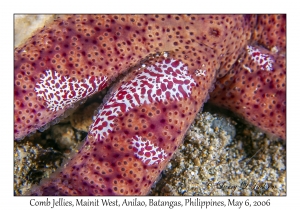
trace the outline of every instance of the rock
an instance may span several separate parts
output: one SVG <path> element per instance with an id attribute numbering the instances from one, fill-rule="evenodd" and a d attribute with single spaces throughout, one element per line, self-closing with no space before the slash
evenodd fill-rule
<path id="1" fill-rule="evenodd" d="M 95 102 L 87 106 L 82 106 L 71 116 L 71 120 L 70 121 L 72 126 L 76 129 L 81 131 L 88 132 L 89 130 L 89 128 L 93 121 L 94 112 L 96 111 L 100 104 Z"/>

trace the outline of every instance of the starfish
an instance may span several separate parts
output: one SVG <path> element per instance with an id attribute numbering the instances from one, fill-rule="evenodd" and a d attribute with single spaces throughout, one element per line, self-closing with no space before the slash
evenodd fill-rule
<path id="1" fill-rule="evenodd" d="M 114 194 L 127 195 L 140 195 L 147 194 L 152 184 L 166 165 L 182 141 L 183 137 L 196 115 L 210 96 L 210 102 L 221 105 L 241 115 L 248 121 L 271 134 L 285 139 L 285 17 L 280 15 L 244 15 L 95 15 L 63 16 L 40 31 L 15 51 L 15 138 L 20 139 L 32 132 L 46 125 L 83 99 L 105 88 L 117 78 L 118 82 L 111 90 L 108 97 L 95 116 L 84 144 L 79 151 L 64 167 L 38 186 L 33 188 L 30 194 L 49 195 L 110 195 Z M 126 73 L 125 78 L 118 78 L 122 73 Z"/>

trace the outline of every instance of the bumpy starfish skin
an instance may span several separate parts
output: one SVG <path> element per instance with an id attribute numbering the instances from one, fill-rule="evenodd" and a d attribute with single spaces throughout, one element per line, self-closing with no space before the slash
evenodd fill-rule
<path id="1" fill-rule="evenodd" d="M 108 80 L 107 84 L 116 77 L 153 53 L 168 51 L 178 52 L 180 59 L 189 62 L 191 66 L 204 69 L 208 68 L 204 62 L 214 62 L 213 69 L 216 74 L 224 75 L 235 61 L 250 35 L 249 22 L 242 16 L 232 16 L 218 15 L 214 16 L 184 15 L 78 15 L 74 16 L 64 16 L 42 30 L 30 39 L 22 46 L 15 50 L 15 95 L 15 109 L 15 139 L 20 139 L 50 122 L 65 112 L 73 104 L 67 104 L 63 101 L 71 99 L 62 97 L 56 102 L 66 106 L 59 105 L 60 109 L 49 107 L 50 102 L 45 101 L 43 97 L 36 97 L 46 93 L 38 93 L 41 79 L 47 77 L 47 70 L 55 71 L 63 78 L 67 77 L 74 81 L 74 86 L 77 81 L 84 82 L 94 76 L 99 80 Z M 51 92 L 61 92 L 60 86 Z M 56 95 L 46 96 L 55 101 Z M 99 91 L 98 86 L 89 92 Z M 64 95 L 64 93 L 58 93 L 57 95 Z M 215 61 L 218 57 L 219 63 Z"/>
<path id="2" fill-rule="evenodd" d="M 69 95 L 60 89 L 69 87 L 74 91 L 79 89 L 83 97 L 93 94 L 112 82 L 117 76 L 136 65 L 126 76 L 114 86 L 107 101 L 103 104 L 95 118 L 87 138 L 78 153 L 67 163 L 47 180 L 42 181 L 40 185 L 33 188 L 30 194 L 37 195 L 139 195 L 146 194 L 181 142 L 186 131 L 192 122 L 196 114 L 207 100 L 217 78 L 216 88 L 211 94 L 212 102 L 220 103 L 238 113 L 261 128 L 285 139 L 285 38 L 275 38 L 285 31 L 285 18 L 278 18 L 249 15 L 245 16 L 239 15 L 105 15 L 89 16 L 65 16 L 43 30 L 15 51 L 15 137 L 19 139 L 59 116 L 77 100 L 73 100 L 74 94 Z M 274 36 L 269 30 L 269 22 L 274 23 L 281 33 Z M 45 80 L 49 75 L 55 75 L 50 81 Z M 165 57 L 154 55 L 168 52 Z M 254 112 L 257 116 L 249 116 L 250 112 Z"/>
<path id="3" fill-rule="evenodd" d="M 110 98 L 99 111 L 82 148 L 64 167 L 31 191 L 32 195 L 146 195 L 152 185 L 166 165 L 181 142 L 185 133 L 202 105 L 198 101 L 207 97 L 207 92 L 200 90 L 208 85 L 200 82 L 207 76 L 198 77 L 191 74 L 193 71 L 175 57 L 171 58 L 157 58 L 146 63 L 144 68 L 140 68 L 131 73 L 119 83 L 113 90 Z M 93 130 L 100 125 L 107 125 L 111 116 L 113 123 L 108 131 L 104 134 L 99 129 Z M 120 109 L 115 117 L 114 111 Z M 211 83 L 214 77 L 210 77 Z"/>
<path id="4" fill-rule="evenodd" d="M 273 52 L 275 48 L 283 53 L 285 53 L 286 49 L 286 16 L 284 15 L 259 15 L 257 18 L 257 22 L 255 28 L 255 29 L 252 34 L 252 38 L 253 42 L 256 42 L 268 49 L 272 51 L 273 48 Z"/>
<path id="5" fill-rule="evenodd" d="M 285 56 L 274 54 L 260 47 L 256 47 L 258 53 L 264 55 L 274 62 L 269 63 L 273 70 L 266 70 L 264 67 L 252 60 L 252 56 L 247 52 L 244 53 L 238 63 L 231 72 L 217 82 L 215 90 L 211 95 L 211 102 L 232 110 L 244 117 L 248 121 L 265 131 L 285 139 L 286 137 L 285 129 L 286 123 L 286 91 L 285 87 L 286 81 L 285 72 Z M 263 60 L 266 57 L 262 57 Z"/>
<path id="6" fill-rule="evenodd" d="M 236 113 L 241 115 L 248 121 L 265 131 L 283 139 L 286 138 L 286 51 L 286 41 L 285 16 L 281 15 L 272 15 L 268 16 L 264 15 L 258 17 L 258 23 L 254 33 L 253 46 L 247 46 L 245 51 L 240 57 L 238 61 L 227 75 L 216 82 L 216 87 L 211 95 L 211 102 L 232 110 Z M 258 41 L 262 46 L 255 45 Z"/>

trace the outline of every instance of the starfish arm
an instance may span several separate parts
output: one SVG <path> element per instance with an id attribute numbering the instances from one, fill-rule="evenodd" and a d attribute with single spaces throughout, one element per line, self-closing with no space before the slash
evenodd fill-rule
<path id="1" fill-rule="evenodd" d="M 38 32 L 25 43 L 19 47 L 15 49 L 14 74 L 14 107 L 15 124 L 14 125 L 15 139 L 21 139 L 28 134 L 46 126 L 64 113 L 77 102 L 93 94 L 109 84 L 118 76 L 148 57 L 160 52 L 182 52 L 181 58 L 185 60 L 192 59 L 186 57 L 189 52 L 194 56 L 194 66 L 212 59 L 219 58 L 224 69 L 215 73 L 223 76 L 237 57 L 241 48 L 245 45 L 250 34 L 249 21 L 242 15 L 131 15 L 66 15 L 58 19 Z M 86 81 L 105 80 L 105 84 L 96 86 Z M 203 52 L 212 52 L 205 57 L 201 57 Z M 220 69 L 220 63 L 214 63 L 218 66 L 214 70 Z M 54 83 L 48 83 L 47 79 Z M 85 87 L 90 85 L 91 88 Z"/>
<path id="2" fill-rule="evenodd" d="M 228 74 L 216 82 L 216 88 L 210 95 L 210 102 L 231 110 L 244 118 L 249 122 L 266 132 L 286 140 L 286 44 L 285 15 L 262 15 L 258 17 L 257 26 L 253 34 L 253 38 L 252 42 L 256 44 L 246 46 L 243 52 L 236 63 Z"/>
<path id="3" fill-rule="evenodd" d="M 258 43 L 263 46 L 267 49 L 274 52 L 274 51 L 278 51 L 285 52 L 286 50 L 286 15 L 284 14 L 267 14 L 265 15 L 261 15 L 257 16 L 257 19 L 255 29 L 252 34 L 252 41 Z"/>
<path id="4" fill-rule="evenodd" d="M 285 64 L 286 59 L 284 55 L 277 55 L 269 52 L 263 55 L 272 56 L 271 70 L 263 69 L 268 66 L 255 63 L 248 55 L 245 55 L 245 59 L 239 63 L 233 68 L 232 73 L 217 81 L 215 90 L 210 94 L 210 102 L 228 109 L 243 117 L 247 121 L 268 133 L 279 137 L 286 140 L 286 62 Z"/>
<path id="5" fill-rule="evenodd" d="M 208 95 L 207 90 L 202 94 L 198 93 L 212 84 L 214 76 L 207 78 L 213 71 L 200 78 L 191 74 L 195 69 L 175 58 L 154 58 L 146 63 L 145 66 L 133 71 L 114 87 L 109 98 L 96 115 L 87 138 L 78 153 L 72 157 L 70 161 L 48 179 L 41 182 L 39 186 L 33 188 L 30 194 L 35 195 L 144 195 L 148 193 L 152 185 L 156 180 L 180 144 L 186 132 L 203 104 L 197 101 L 205 101 Z M 106 129 L 109 125 L 110 129 Z"/>
<path id="6" fill-rule="evenodd" d="M 273 126 L 275 130 L 284 127 L 285 119 L 285 71 L 285 57 L 282 53 L 282 40 L 277 40 L 278 46 L 268 45 L 272 48 L 264 49 L 256 43 L 249 43 L 255 23 L 262 17 L 235 15 L 118 15 L 106 15 L 91 16 L 80 15 L 63 17 L 41 31 L 15 51 L 15 138 L 19 139 L 55 119 L 79 101 L 101 90 L 121 74 L 127 71 L 126 76 L 114 86 L 108 99 L 101 107 L 95 116 L 88 135 L 83 145 L 76 154 L 48 179 L 32 189 L 28 194 L 35 195 L 142 195 L 147 194 L 151 186 L 179 146 L 188 128 L 216 85 L 216 89 L 210 95 L 212 102 L 223 105 L 244 116 L 256 110 L 257 118 L 248 120 L 261 128 Z M 239 90 L 245 90 L 247 99 L 251 99 L 245 102 L 247 112 L 239 112 L 240 99 Z M 268 106 L 267 113 L 262 106 L 257 112 L 257 103 L 252 103 L 252 99 L 258 99 Z M 272 36 L 255 37 L 267 45 L 272 40 Z M 285 135 L 285 128 L 277 132 L 268 131 L 280 136 Z M 270 120 L 282 123 L 274 126 L 270 124 Z M 258 82 L 255 90 L 252 86 L 253 80 Z M 266 98 L 261 100 L 262 94 L 266 94 Z M 267 115 L 266 121 L 259 120 Z M 256 28 L 258 34 L 262 28 Z M 271 112 L 274 107 L 276 115 Z M 254 80 L 251 74 L 256 75 Z"/>

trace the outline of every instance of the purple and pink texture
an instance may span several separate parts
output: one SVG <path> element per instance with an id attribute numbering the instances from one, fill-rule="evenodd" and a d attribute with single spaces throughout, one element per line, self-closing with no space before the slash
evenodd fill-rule
<path id="1" fill-rule="evenodd" d="M 286 139 L 286 84 L 285 33 L 286 21 L 284 15 L 97 15 L 66 15 L 58 19 L 38 32 L 23 45 L 15 49 L 15 139 L 19 140 L 54 120 L 79 101 L 100 91 L 109 85 L 121 74 L 126 73 L 125 77 L 118 81 L 111 90 L 107 100 L 99 109 L 84 144 L 66 165 L 31 190 L 31 195 L 145 195 L 166 165 L 180 144 L 187 130 L 205 102 L 210 98 L 209 102 L 228 108 L 268 133 Z"/>

